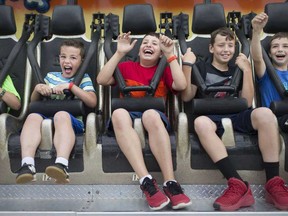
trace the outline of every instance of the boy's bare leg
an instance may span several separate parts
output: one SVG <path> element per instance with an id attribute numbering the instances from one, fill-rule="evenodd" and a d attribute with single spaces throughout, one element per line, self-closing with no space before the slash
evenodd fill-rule
<path id="1" fill-rule="evenodd" d="M 279 133 L 277 123 L 277 121 L 274 115 L 270 109 L 266 108 L 258 108 L 252 111 L 251 117 L 253 128 L 258 131 L 259 147 L 262 154 L 263 160 L 265 162 L 278 162 L 279 160 Z"/>
<path id="2" fill-rule="evenodd" d="M 228 156 L 227 151 L 222 141 L 218 136 L 216 133 L 216 126 L 214 122 L 207 117 L 205 116 L 201 116 L 197 118 L 196 118 L 194 122 L 195 126 L 195 130 L 203 147 L 214 163 Z"/>
<path id="3" fill-rule="evenodd" d="M 41 124 L 43 120 L 43 118 L 38 114 L 31 113 L 27 118 L 23 126 L 23 128 L 20 136 L 21 150 L 22 159 L 26 157 L 32 157 L 34 158 L 36 150 L 40 143 L 41 139 Z"/>
<path id="4" fill-rule="evenodd" d="M 163 175 L 164 181 L 173 180 L 175 179 L 173 171 L 172 155 L 171 148 L 170 138 L 168 133 L 163 123 L 159 114 L 154 110 L 149 110 L 145 112 L 144 113 L 142 119 L 144 127 L 148 132 L 149 139 L 149 143 L 151 150 L 157 161 L 159 165 Z"/>
<path id="5" fill-rule="evenodd" d="M 118 109 L 113 112 L 112 117 L 113 126 L 117 142 L 122 152 L 123 152 L 133 169 L 135 171 L 139 178 L 141 178 L 149 174 L 148 173 L 148 172 L 144 162 L 144 160 L 142 152 L 141 143 L 137 133 L 132 126 L 132 121 L 129 114 L 126 110 L 122 109 Z"/>
<path id="6" fill-rule="evenodd" d="M 46 168 L 45 173 L 52 178 L 56 180 L 56 183 L 64 184 L 70 182 L 69 177 L 68 168 L 69 158 L 72 150 L 75 144 L 75 134 L 72 125 L 70 114 L 64 111 L 58 111 L 54 116 L 54 124 L 55 128 L 54 141 L 54 145 L 56 150 L 57 156 L 55 163 L 55 164 Z"/>
<path id="7" fill-rule="evenodd" d="M 36 172 L 35 167 L 35 161 L 34 159 L 36 151 L 40 143 L 41 139 L 41 124 L 43 120 L 42 116 L 38 114 L 33 113 L 29 115 L 28 116 L 24 124 L 22 130 L 20 137 L 21 149 L 21 157 L 22 155 L 21 167 L 18 172 L 18 174 L 16 178 L 16 183 L 19 184 L 27 183 L 33 180 L 36 180 L 35 176 Z"/>
<path id="8" fill-rule="evenodd" d="M 61 110 L 60 112 L 56 113 L 54 117 L 54 124 L 55 128 L 54 141 L 55 148 L 57 153 L 57 157 L 62 157 L 67 159 L 68 160 L 75 143 L 75 134 L 72 126 L 70 114 Z"/>

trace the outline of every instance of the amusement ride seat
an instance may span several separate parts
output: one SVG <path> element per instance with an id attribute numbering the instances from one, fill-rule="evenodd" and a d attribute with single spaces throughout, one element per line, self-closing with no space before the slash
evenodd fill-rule
<path id="1" fill-rule="evenodd" d="M 149 86 L 126 86 L 122 76 L 118 68 L 115 71 L 114 76 L 117 82 L 117 86 L 107 87 L 106 90 L 106 98 L 108 110 L 107 116 L 107 120 L 111 117 L 111 113 L 116 109 L 121 107 L 131 111 L 143 111 L 154 108 L 165 112 L 167 108 L 164 98 L 157 98 L 153 97 L 162 73 L 166 64 L 166 59 L 164 56 L 160 61 L 160 62 L 153 78 Z M 124 57 L 123 61 L 128 60 L 137 61 L 138 51 L 145 33 L 156 32 L 156 22 L 152 5 L 148 4 L 131 4 L 124 7 L 123 16 L 122 32 L 131 32 L 132 40 L 137 39 L 137 42 L 134 48 Z M 119 172 L 133 172 L 132 168 L 125 156 L 121 151 L 116 141 L 115 136 L 106 132 L 99 136 L 100 143 L 102 143 L 102 163 L 103 171 L 108 173 Z M 144 158 L 148 170 L 158 172 L 161 170 L 148 145 L 147 135 L 145 132 L 140 119 L 136 119 L 134 123 L 134 127 L 140 138 L 142 146 Z M 104 46 L 105 54 L 108 60 L 112 57 L 113 53 L 116 51 L 117 43 L 115 40 L 119 33 L 117 19 L 111 13 L 108 18 L 110 27 L 106 29 Z M 176 169 L 176 144 L 175 135 L 172 131 L 170 135 L 172 146 L 172 156 L 174 169 Z M 130 97 L 130 91 L 146 91 L 146 96 L 139 98 L 134 98 Z M 123 96 L 120 99 L 120 91 Z"/>
<path id="2" fill-rule="evenodd" d="M 28 55 L 34 75 L 34 86 L 38 83 L 45 83 L 44 78 L 48 72 L 55 71 L 61 71 L 59 63 L 59 55 L 60 45 L 64 40 L 73 38 L 83 42 L 85 49 L 85 58 L 74 79 L 75 85 L 79 85 L 85 72 L 88 73 L 93 83 L 95 90 L 97 90 L 96 81 L 96 77 L 98 69 L 98 55 L 97 51 L 101 28 L 95 24 L 91 26 L 91 36 L 92 40 L 87 39 L 85 36 L 86 31 L 85 26 L 85 22 L 82 8 L 78 5 L 62 5 L 60 6 L 55 6 L 50 23 L 50 18 L 41 14 L 36 16 L 35 32 L 33 38 L 28 47 Z M 76 116 L 82 116 L 85 126 L 85 133 L 80 135 L 76 135 L 75 145 L 71 153 L 69 161 L 69 172 L 78 174 L 85 173 L 87 166 L 93 166 L 92 162 L 85 162 L 85 158 L 89 161 L 89 151 L 91 146 L 96 146 L 95 136 L 96 132 L 96 119 L 94 115 L 96 109 L 87 108 L 82 101 L 76 98 L 68 91 L 64 100 L 53 100 L 49 98 L 43 98 L 43 100 L 32 102 L 29 105 L 28 113 L 40 113 L 47 116 L 51 116 L 60 111 L 66 111 Z M 56 154 L 53 144 L 53 137 L 54 129 L 51 119 L 45 119 L 42 124 L 41 132 L 42 136 L 41 142 L 35 156 L 35 164 L 37 172 L 44 172 L 46 167 L 55 162 Z M 16 149 L 10 156 L 11 170 L 16 171 L 19 167 L 21 163 L 20 142 L 20 136 L 18 132 L 9 137 L 8 145 Z M 81 183 L 81 176 L 79 175 L 79 180 Z M 76 182 L 78 177 L 73 178 Z"/>
<path id="3" fill-rule="evenodd" d="M 234 96 L 241 84 L 242 74 L 238 66 L 233 76 L 230 85 L 220 86 L 206 86 L 204 81 L 200 74 L 199 70 L 196 65 L 193 65 L 193 72 L 192 79 L 196 80 L 197 87 L 205 95 L 211 92 L 229 92 L 231 96 L 219 99 L 206 97 L 200 98 L 196 98 L 184 103 L 184 111 L 188 118 L 189 132 L 189 143 L 191 147 L 191 169 L 216 169 L 214 164 L 203 148 L 194 130 L 194 126 L 193 122 L 196 117 L 200 115 L 215 114 L 226 114 L 235 113 L 248 108 L 246 100 L 241 98 L 235 98 Z M 235 61 L 236 56 L 240 52 L 239 48 L 241 48 L 241 52 L 249 57 L 249 44 L 243 32 L 239 27 L 234 16 L 239 14 L 235 13 L 229 14 L 227 18 L 233 18 L 227 24 L 223 6 L 219 3 L 203 3 L 194 5 L 192 24 L 192 29 L 193 35 L 191 39 L 187 40 L 188 26 L 187 15 L 181 13 L 173 18 L 176 25 L 172 28 L 175 29 L 175 36 L 178 38 L 182 55 L 186 52 L 187 47 L 191 47 L 198 60 L 211 61 L 211 54 L 209 53 L 210 33 L 221 27 L 230 26 L 235 32 L 240 44 L 236 44 L 236 52 L 234 57 L 231 62 Z M 222 139 L 227 148 L 228 153 L 237 170 L 262 170 L 262 157 L 258 147 L 257 135 L 250 135 L 233 131 L 232 127 L 229 123 L 229 119 L 224 118 L 222 122 L 225 130 Z M 225 128 L 227 122 L 228 120 L 228 127 Z M 227 134 L 228 130 L 233 133 Z"/>

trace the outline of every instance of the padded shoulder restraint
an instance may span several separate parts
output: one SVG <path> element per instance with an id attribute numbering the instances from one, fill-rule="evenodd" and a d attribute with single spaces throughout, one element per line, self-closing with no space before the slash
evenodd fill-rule
<path id="1" fill-rule="evenodd" d="M 15 59 L 16 59 L 21 50 L 28 40 L 32 32 L 32 27 L 29 22 L 28 17 L 26 17 L 26 18 L 23 29 L 22 34 L 19 40 L 15 45 L 11 51 L 5 64 L 0 74 L 0 85 L 1 87 L 6 77 L 9 73 L 9 70 L 14 63 L 15 63 Z M 16 28 L 13 9 L 9 6 L 5 6 L 1 5 L 0 8 L 0 35 L 6 35 L 11 33 L 12 34 L 16 33 Z M 6 22 L 7 20 L 7 24 L 1 22 Z M 4 25 L 2 27 L 2 24 L 6 24 Z M 6 17 L 1 17 L 4 16 Z"/>
<path id="2" fill-rule="evenodd" d="M 214 3 L 212 4 L 199 4 L 195 5 L 193 13 L 193 17 L 192 30 L 195 34 L 209 34 L 218 28 L 227 26 L 225 16 L 223 5 L 218 3 Z M 195 79 L 196 84 L 200 87 L 202 92 L 207 93 L 211 92 L 224 91 L 228 92 L 232 94 L 236 92 L 239 86 L 241 79 L 241 73 L 238 67 L 234 74 L 230 85 L 224 86 L 211 86 L 207 87 L 196 65 L 193 65 L 193 72 Z M 235 32 L 237 36 L 241 42 L 242 46 L 242 50 L 247 57 L 249 54 L 249 45 L 245 36 L 243 32 L 235 25 Z M 180 45 L 182 53 L 185 53 L 187 49 L 186 40 L 185 42 L 184 32 L 186 28 L 185 26 L 178 23 L 178 27 L 177 32 L 179 37 L 178 38 Z M 181 18 L 180 20 L 184 20 L 184 23 L 186 19 Z M 184 16 L 180 14 L 182 17 Z M 213 11 L 213 13 L 210 12 Z"/>
<path id="3" fill-rule="evenodd" d="M 120 71 L 118 67 L 115 69 L 114 76 L 118 84 L 120 91 L 124 96 L 124 98 L 113 98 L 111 103 L 112 111 L 120 107 L 124 108 L 130 111 L 144 111 L 147 104 L 146 99 L 140 98 L 131 98 L 127 99 L 130 95 L 130 91 L 146 91 L 146 96 L 153 96 L 163 72 L 166 65 L 166 59 L 162 58 L 158 66 L 154 76 L 149 86 L 126 86 L 125 82 Z M 131 31 L 131 34 L 136 35 L 140 35 L 156 31 L 156 24 L 153 10 L 152 5 L 148 4 L 133 4 L 125 6 L 123 14 L 123 22 L 122 31 L 125 32 Z M 111 26 L 106 28 L 106 38 L 104 43 L 104 47 L 105 53 L 108 59 L 112 58 L 111 44 L 113 36 L 115 37 L 115 32 L 118 33 L 115 29 L 116 25 L 115 20 L 109 13 L 107 21 L 105 26 Z M 165 110 L 165 102 L 163 98 L 159 98 L 149 97 L 149 104 L 148 108 L 154 108 L 164 112 Z"/>
<path id="4" fill-rule="evenodd" d="M 224 9 L 222 4 L 214 3 L 209 4 L 199 4 L 195 5 L 194 9 L 193 14 L 192 32 L 198 34 L 209 34 L 218 28 L 227 26 L 225 16 Z M 248 108 L 246 99 L 232 98 L 217 99 L 211 98 L 192 99 L 193 114 L 220 114 L 235 113 Z M 197 85 L 200 88 L 202 92 L 206 93 L 222 91 L 228 92 L 232 95 L 237 92 L 237 88 L 239 87 L 241 79 L 242 79 L 241 72 L 238 68 L 235 72 L 232 78 L 231 84 L 227 86 L 211 86 L 207 87 L 203 79 L 197 66 L 193 64 L 193 75 Z M 187 25 L 188 24 L 187 19 L 183 14 L 180 14 L 181 18 L 178 18 L 177 27 L 177 33 L 180 46 L 182 53 L 186 53 L 187 47 L 186 40 L 185 40 Z M 237 36 L 241 42 L 242 46 L 242 50 L 247 57 L 249 54 L 249 45 L 245 36 L 243 32 L 235 24 L 235 32 Z M 179 22 L 182 21 L 182 24 Z"/>
<path id="5" fill-rule="evenodd" d="M 81 35 L 85 33 L 85 23 L 83 15 L 83 11 L 81 7 L 77 5 L 66 5 L 64 6 L 56 6 L 53 11 L 51 24 L 52 34 L 57 35 L 67 36 L 71 35 Z M 29 112 L 39 112 L 47 116 L 54 115 L 59 109 L 64 110 L 76 116 L 81 115 L 87 114 L 86 109 L 88 109 L 84 106 L 83 102 L 78 99 L 61 101 L 48 100 L 42 101 L 38 101 L 31 103 L 29 107 Z M 50 30 L 50 18 L 42 15 L 37 18 L 39 19 L 37 27 L 38 31 L 28 47 L 28 56 L 32 66 L 33 71 L 36 75 L 38 83 L 45 83 L 44 78 L 41 73 L 39 65 L 36 59 L 34 50 L 38 44 L 46 37 L 44 36 L 50 35 L 49 28 Z M 94 41 L 93 45 L 90 46 L 85 59 L 82 65 L 79 69 L 80 70 L 75 83 L 76 85 L 80 83 L 87 68 L 89 62 L 97 49 L 97 44 L 101 34 L 97 32 L 92 34 L 92 36 Z"/>
<path id="6" fill-rule="evenodd" d="M 7 76 L 12 72 L 11 68 L 15 62 L 15 61 L 21 50 L 24 46 L 28 40 L 32 32 L 32 27 L 26 17 L 23 27 L 22 35 L 21 36 L 18 42 L 17 41 L 13 48 L 9 54 L 6 62 L 1 70 L 0 77 L 0 86 L 2 86 Z M 13 8 L 9 6 L 4 5 L 0 5 L 0 35 L 3 36 L 10 35 L 14 35 L 16 32 L 16 27 L 14 13 Z M 0 104 L 0 113 L 8 112 L 7 111 L 7 106 L 5 102 L 1 101 Z"/>

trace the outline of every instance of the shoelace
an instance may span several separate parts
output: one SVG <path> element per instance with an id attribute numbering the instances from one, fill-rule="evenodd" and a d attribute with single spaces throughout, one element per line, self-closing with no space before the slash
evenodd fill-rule
<path id="1" fill-rule="evenodd" d="M 167 187 L 169 191 L 172 195 L 176 195 L 184 193 L 183 192 L 182 188 L 175 182 L 169 182 L 168 184 L 167 182 Z"/>
<path id="2" fill-rule="evenodd" d="M 230 181 L 229 186 L 225 191 L 223 195 L 223 197 L 231 197 L 231 193 L 232 194 L 242 195 L 242 193 L 239 189 L 238 185 L 234 183 L 231 183 Z"/>
<path id="3" fill-rule="evenodd" d="M 153 180 L 148 180 L 150 181 L 145 181 L 143 185 L 144 192 L 145 191 L 147 191 L 150 195 L 150 196 L 154 195 L 157 191 L 157 190 L 154 184 Z"/>
<path id="4" fill-rule="evenodd" d="M 284 184 L 284 182 L 279 180 L 280 181 L 275 182 L 271 188 L 270 193 L 277 193 L 277 195 L 283 196 L 287 196 L 288 190 L 288 189 Z"/>
<path id="5" fill-rule="evenodd" d="M 17 170 L 14 172 L 19 173 L 23 168 L 24 170 L 27 166 L 27 170 L 28 169 L 34 174 L 35 173 L 35 169 L 33 165 L 27 164 L 26 163 Z"/>
<path id="6" fill-rule="evenodd" d="M 69 178 L 68 167 L 67 167 L 64 165 L 60 163 L 57 163 L 56 166 L 58 166 L 60 168 L 61 166 L 61 168 L 66 175 L 66 178 Z"/>

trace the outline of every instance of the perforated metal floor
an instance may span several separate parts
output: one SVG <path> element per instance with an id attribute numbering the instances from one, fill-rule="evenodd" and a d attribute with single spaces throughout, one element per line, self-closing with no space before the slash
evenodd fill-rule
<path id="1" fill-rule="evenodd" d="M 264 199 L 263 185 L 253 185 L 251 186 L 256 202 L 253 206 L 241 209 L 236 212 L 222 212 L 214 211 L 212 206 L 213 202 L 221 193 L 225 189 L 226 185 L 182 185 L 186 194 L 192 199 L 192 205 L 185 209 L 181 210 L 175 211 L 168 207 L 160 211 L 155 212 L 150 210 L 138 185 L 0 185 L 0 215 L 76 215 L 149 215 L 153 214 L 162 215 L 213 215 L 218 214 L 233 215 L 237 214 L 246 215 L 286 215 L 288 212 L 279 211 L 271 205 L 266 203 Z"/>

